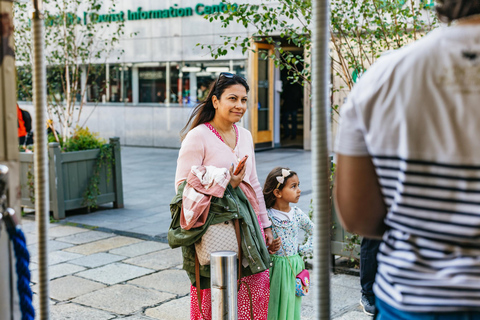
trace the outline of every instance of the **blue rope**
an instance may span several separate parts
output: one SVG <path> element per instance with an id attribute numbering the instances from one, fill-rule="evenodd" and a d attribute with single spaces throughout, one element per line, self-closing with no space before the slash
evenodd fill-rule
<path id="1" fill-rule="evenodd" d="M 35 311 L 32 304 L 32 291 L 30 287 L 30 269 L 29 271 L 30 256 L 26 244 L 26 240 L 23 231 L 18 227 L 16 228 L 7 228 L 7 231 L 13 244 L 16 259 L 17 287 L 20 299 L 20 304 L 22 315 L 22 320 L 33 320 L 35 317 Z"/>

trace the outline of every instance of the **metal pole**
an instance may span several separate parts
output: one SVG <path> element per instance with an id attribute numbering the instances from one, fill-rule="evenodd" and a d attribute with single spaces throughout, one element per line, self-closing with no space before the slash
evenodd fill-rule
<path id="1" fill-rule="evenodd" d="M 315 225 L 314 234 L 314 274 L 313 281 L 318 284 L 314 294 L 314 298 L 316 309 L 316 319 L 330 319 L 330 249 L 331 209 L 329 179 L 330 171 L 329 156 L 330 108 L 328 96 L 329 86 L 329 9 L 329 0 L 317 0 L 312 2 L 313 19 L 312 38 L 312 105 L 313 109 L 312 120 L 312 157 L 314 221 Z"/>
<path id="2" fill-rule="evenodd" d="M 237 312 L 237 253 L 230 251 L 219 251 L 211 253 L 211 289 L 212 311 L 212 320 L 237 320 L 238 317 Z"/>
<path id="3" fill-rule="evenodd" d="M 48 261 L 48 252 L 47 248 L 49 215 L 48 176 L 47 140 L 45 127 L 46 121 L 46 71 L 44 47 L 44 27 L 43 4 L 42 0 L 33 0 L 33 4 L 34 10 L 32 18 L 33 68 L 33 99 L 35 110 L 35 152 L 34 157 L 35 179 L 35 210 L 37 226 L 38 240 L 39 293 L 39 319 L 49 320 L 49 292 Z"/>

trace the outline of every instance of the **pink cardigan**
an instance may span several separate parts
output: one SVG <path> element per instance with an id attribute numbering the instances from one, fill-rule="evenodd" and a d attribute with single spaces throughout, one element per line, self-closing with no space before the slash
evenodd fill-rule
<path id="1" fill-rule="evenodd" d="M 234 151 L 218 138 L 207 126 L 202 124 L 191 130 L 182 142 L 177 162 L 177 167 L 175 181 L 175 190 L 187 178 L 192 166 L 197 165 L 210 166 L 214 166 L 218 168 L 229 168 L 232 163 L 236 166 L 240 158 L 246 155 L 249 156 L 246 163 L 246 173 L 244 179 L 245 182 L 251 185 L 256 194 L 259 206 L 259 216 L 264 228 L 270 226 L 271 222 L 268 218 L 262 190 L 257 175 L 255 163 L 255 158 L 253 140 L 250 132 L 242 127 L 238 127 L 238 141 Z"/>

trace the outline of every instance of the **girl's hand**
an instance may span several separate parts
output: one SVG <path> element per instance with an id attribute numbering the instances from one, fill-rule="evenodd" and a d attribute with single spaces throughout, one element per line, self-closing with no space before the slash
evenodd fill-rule
<path id="1" fill-rule="evenodd" d="M 274 239 L 271 227 L 266 229 L 264 229 L 266 244 L 267 247 L 271 247 L 269 246 L 273 244 Z"/>
<path id="2" fill-rule="evenodd" d="M 274 239 L 272 243 L 268 248 L 269 253 L 272 254 L 276 253 L 280 248 L 282 243 L 281 238 L 279 237 L 275 239 Z"/>
<path id="3" fill-rule="evenodd" d="M 232 164 L 229 170 L 231 176 L 230 183 L 234 189 L 235 188 L 238 187 L 243 180 L 244 177 L 246 172 L 246 164 L 243 168 L 239 173 L 238 175 L 234 175 L 234 165 Z"/>

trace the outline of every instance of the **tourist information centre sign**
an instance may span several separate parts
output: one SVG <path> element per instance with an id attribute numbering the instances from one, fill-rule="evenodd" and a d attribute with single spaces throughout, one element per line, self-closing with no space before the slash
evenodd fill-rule
<path id="1" fill-rule="evenodd" d="M 193 7 L 180 7 L 176 4 L 168 8 L 156 10 L 143 10 L 142 7 L 138 7 L 136 11 L 129 10 L 125 11 L 115 12 L 107 14 L 100 14 L 84 12 L 82 18 L 76 17 L 79 23 L 78 19 L 82 19 L 84 24 L 89 20 L 96 23 L 122 21 L 128 21 L 143 20 L 172 18 L 183 17 L 188 17 L 194 15 L 206 15 L 221 12 L 234 11 L 238 8 L 237 4 L 228 5 L 224 3 L 221 3 L 217 5 L 206 5 L 202 3 L 198 3 Z"/>

